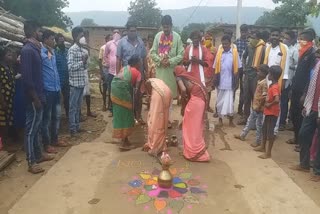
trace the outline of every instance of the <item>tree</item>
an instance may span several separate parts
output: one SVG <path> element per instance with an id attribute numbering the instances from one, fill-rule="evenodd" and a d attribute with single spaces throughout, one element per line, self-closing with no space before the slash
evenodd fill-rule
<path id="1" fill-rule="evenodd" d="M 304 26 L 307 21 L 308 15 L 315 16 L 319 16 L 319 5 L 317 5 L 316 0 L 306 1 L 308 0 L 273 0 L 274 3 L 281 3 L 281 5 L 277 7 L 271 12 L 265 12 L 256 22 L 257 25 L 265 25 L 282 26 L 295 27 L 300 26 Z"/>
<path id="2" fill-rule="evenodd" d="M 130 2 L 130 7 L 129 5 L 128 11 L 130 15 L 129 19 L 133 20 L 137 22 L 138 26 L 143 27 L 156 27 L 156 28 L 160 27 L 162 15 L 160 8 L 157 7 L 157 4 L 155 0 L 135 0 Z"/>
<path id="3" fill-rule="evenodd" d="M 37 21 L 40 24 L 46 26 L 55 26 L 60 27 L 65 29 L 68 27 L 72 26 L 72 22 L 70 18 L 61 10 L 69 5 L 68 0 L 3 0 L 1 5 L 7 10 L 16 15 L 24 17 L 25 19 Z"/>
<path id="4" fill-rule="evenodd" d="M 83 26 L 97 26 L 97 25 L 94 21 L 93 19 L 89 18 L 84 18 L 81 23 L 80 25 Z"/>

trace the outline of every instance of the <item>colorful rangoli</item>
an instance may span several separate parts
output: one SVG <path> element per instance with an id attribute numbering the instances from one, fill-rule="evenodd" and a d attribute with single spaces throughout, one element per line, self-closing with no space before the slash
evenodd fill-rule
<path id="1" fill-rule="evenodd" d="M 137 205 L 144 206 L 144 210 L 154 209 L 158 212 L 166 213 L 168 214 L 179 213 L 184 208 L 192 209 L 192 207 L 197 205 L 201 203 L 207 196 L 207 185 L 201 184 L 200 180 L 200 176 L 194 177 L 191 172 L 178 171 L 178 170 L 174 168 L 170 169 L 171 174 L 174 176 L 173 183 L 173 187 L 169 189 L 165 189 L 158 187 L 157 180 L 160 170 L 155 168 L 152 172 L 142 172 L 135 176 L 129 181 L 127 186 L 122 188 L 122 192 L 128 197 L 128 201 L 133 202 Z"/>

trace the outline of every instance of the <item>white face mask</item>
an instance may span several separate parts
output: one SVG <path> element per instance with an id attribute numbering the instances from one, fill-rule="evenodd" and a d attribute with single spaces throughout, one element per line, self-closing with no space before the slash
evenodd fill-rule
<path id="1" fill-rule="evenodd" d="M 85 37 L 81 37 L 79 41 L 80 44 L 83 45 L 87 45 L 87 42 Z"/>

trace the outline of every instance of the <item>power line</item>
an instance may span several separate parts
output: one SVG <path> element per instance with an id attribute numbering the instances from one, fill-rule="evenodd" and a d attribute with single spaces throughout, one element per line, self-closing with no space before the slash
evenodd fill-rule
<path id="1" fill-rule="evenodd" d="M 182 28 L 189 22 L 197 10 L 200 6 L 203 1 L 204 0 L 200 0 L 198 4 L 195 8 L 191 14 L 186 20 L 182 26 Z"/>

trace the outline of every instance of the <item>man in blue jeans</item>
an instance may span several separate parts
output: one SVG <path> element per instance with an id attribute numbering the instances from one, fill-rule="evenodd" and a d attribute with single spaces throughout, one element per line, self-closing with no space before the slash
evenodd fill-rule
<path id="1" fill-rule="evenodd" d="M 42 123 L 43 106 L 45 102 L 45 98 L 43 84 L 43 79 L 41 66 L 41 58 L 40 53 L 41 49 L 41 45 L 39 41 L 41 38 L 40 27 L 36 22 L 26 21 L 24 25 L 24 30 L 27 40 L 25 45 L 21 51 L 21 71 L 23 78 L 23 82 L 26 95 L 26 116 L 25 139 L 25 147 L 27 155 L 28 167 L 28 171 L 34 174 L 42 173 L 45 170 L 39 166 L 38 163 L 51 160 L 54 158 L 46 154 L 42 154 L 41 148 L 38 140 L 40 129 L 41 121 Z"/>
<path id="2" fill-rule="evenodd" d="M 42 66 L 42 70 L 44 86 L 44 90 L 46 101 L 44 107 L 42 129 L 42 141 L 44 148 L 47 153 L 58 153 L 53 146 L 68 146 L 63 142 L 58 140 L 58 136 L 60 125 L 61 111 L 60 94 L 61 90 L 59 74 L 57 68 L 56 60 L 56 56 L 54 51 L 55 37 L 55 33 L 49 30 L 45 30 L 42 37 L 43 45 L 41 50 Z"/>
<path id="3" fill-rule="evenodd" d="M 299 48 L 298 46 L 296 33 L 293 31 L 289 31 L 284 34 L 285 39 L 284 42 L 288 47 L 289 61 L 289 69 L 288 78 L 286 82 L 285 83 L 284 90 L 282 91 L 281 98 L 281 107 L 280 124 L 279 131 L 284 131 L 286 128 L 287 121 L 289 108 L 289 103 L 290 99 L 289 95 L 291 91 L 292 80 L 295 74 L 296 68 L 298 63 L 299 53 Z"/>
<path id="4" fill-rule="evenodd" d="M 88 55 L 79 40 L 85 40 L 84 35 L 84 30 L 80 27 L 75 27 L 72 31 L 72 36 L 74 40 L 74 45 L 69 49 L 68 54 L 69 83 L 70 87 L 69 110 L 69 128 L 70 134 L 72 138 L 76 136 L 80 131 L 80 112 L 82 103 L 83 95 L 85 84 L 85 74 L 87 67 Z"/>
<path id="5" fill-rule="evenodd" d="M 318 182 L 320 181 L 320 148 L 318 149 L 316 159 L 315 159 L 312 167 L 310 162 L 310 150 L 312 143 L 313 137 L 317 128 L 320 130 L 320 62 L 318 62 L 314 69 L 313 73 L 310 80 L 303 107 L 304 107 L 302 114 L 304 117 L 299 133 L 298 142 L 301 146 L 300 155 L 300 161 L 299 165 L 292 167 L 292 169 L 300 171 L 309 172 L 311 167 L 313 168 L 314 173 L 311 180 Z M 320 144 L 320 136 L 318 133 L 318 139 Z"/>
<path id="6" fill-rule="evenodd" d="M 56 44 L 55 50 L 56 62 L 60 80 L 61 92 L 63 99 L 63 103 L 67 119 L 69 116 L 69 98 L 70 94 L 69 81 L 68 66 L 67 59 L 68 49 L 65 45 L 65 39 L 63 35 L 62 34 L 58 34 L 55 36 Z"/>

